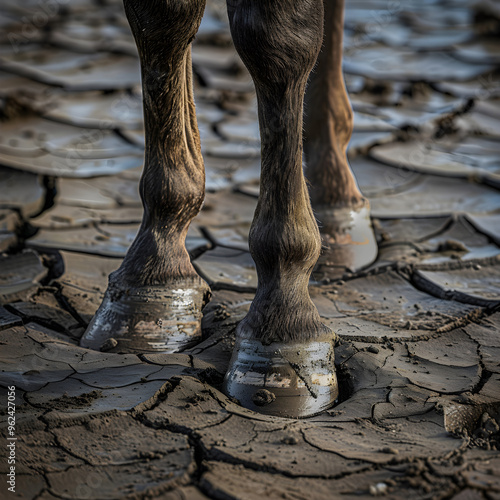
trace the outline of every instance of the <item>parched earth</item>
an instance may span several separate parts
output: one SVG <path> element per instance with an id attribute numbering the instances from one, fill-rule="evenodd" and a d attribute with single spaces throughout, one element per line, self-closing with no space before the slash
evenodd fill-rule
<path id="1" fill-rule="evenodd" d="M 340 335 L 335 357 L 342 391 L 339 404 L 321 415 L 301 420 L 267 417 L 246 410 L 219 391 L 232 349 L 236 324 L 247 312 L 258 282 L 246 240 L 259 190 L 259 141 L 253 84 L 231 45 L 223 3 L 211 0 L 193 49 L 196 100 L 207 173 L 207 199 L 188 236 L 187 245 L 197 270 L 210 284 L 215 295 L 203 313 L 204 342 L 181 354 L 125 355 L 81 349 L 77 343 L 103 296 L 109 272 L 117 268 L 138 228 L 142 211 L 137 185 L 141 172 L 143 137 L 138 58 L 119 0 L 25 1 L 5 0 L 2 4 L 0 47 L 0 276 L 0 380 L 3 454 L 11 429 L 16 436 L 16 492 L 7 491 L 8 460 L 1 460 L 0 498 L 48 499 L 305 499 L 365 498 L 483 500 L 500 500 L 500 48 L 500 9 L 496 1 L 347 1 L 344 72 L 355 112 L 355 129 L 348 154 L 362 190 L 369 199 L 380 249 L 376 262 L 362 273 L 325 266 L 315 270 L 309 291 L 324 320 Z M 15 430 L 9 428 L 7 401 L 10 386 L 16 386 Z"/>

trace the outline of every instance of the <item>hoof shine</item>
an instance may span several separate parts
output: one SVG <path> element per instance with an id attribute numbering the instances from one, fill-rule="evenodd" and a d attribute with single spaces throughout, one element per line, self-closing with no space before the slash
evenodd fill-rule
<path id="1" fill-rule="evenodd" d="M 205 291 L 194 287 L 171 288 L 152 286 L 124 290 L 108 289 L 101 305 L 88 327 L 80 342 L 81 346 L 100 351 L 126 353 L 169 353 L 178 352 L 191 347 L 201 341 L 201 310 L 204 304 Z"/>
<path id="2" fill-rule="evenodd" d="M 277 416 L 293 418 L 303 418 L 318 414 L 332 406 L 338 398 L 338 387 L 334 363 L 334 335 L 312 341 L 276 342 L 265 346 L 258 340 L 243 338 L 238 338 L 230 364 L 224 380 L 224 390 L 226 394 L 237 399 L 242 406 L 260 413 Z"/>

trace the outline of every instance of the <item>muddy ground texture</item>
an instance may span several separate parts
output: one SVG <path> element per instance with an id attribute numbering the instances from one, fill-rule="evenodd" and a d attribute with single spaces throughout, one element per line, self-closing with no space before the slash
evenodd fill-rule
<path id="1" fill-rule="evenodd" d="M 141 173 L 143 138 L 138 62 L 135 48 L 119 1 L 24 2 L 2 1 L 0 60 L 1 130 L 0 137 L 0 283 L 1 401 L 4 409 L 9 385 L 17 386 L 17 499 L 62 499 L 162 498 L 171 500 L 234 499 L 325 499 L 349 497 L 500 499 L 500 169 L 499 4 L 486 1 L 349 1 L 346 14 L 345 75 L 355 113 L 355 130 L 348 154 L 363 192 L 369 198 L 380 249 L 377 261 L 362 273 L 327 267 L 316 270 L 309 290 L 323 318 L 340 336 L 336 359 L 341 386 L 341 403 L 322 415 L 302 420 L 265 417 L 244 409 L 218 391 L 234 342 L 234 327 L 247 311 L 258 281 L 246 240 L 259 189 L 259 144 L 255 99 L 251 80 L 232 48 L 223 5 L 211 1 L 193 49 L 197 107 L 207 173 L 207 200 L 191 227 L 187 244 L 197 269 L 215 291 L 203 319 L 205 342 L 184 354 L 125 355 L 84 350 L 77 343 L 101 300 L 110 271 L 117 268 L 137 230 L 142 210 L 136 186 Z M 6 462 L 2 459 L 0 498 L 6 498 Z"/>

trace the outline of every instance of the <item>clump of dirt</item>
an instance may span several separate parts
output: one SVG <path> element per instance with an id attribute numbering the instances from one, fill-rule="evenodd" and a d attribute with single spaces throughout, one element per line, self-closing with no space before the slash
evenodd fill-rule
<path id="1" fill-rule="evenodd" d="M 465 487 L 464 481 L 459 472 L 466 467 L 464 456 L 460 455 L 441 460 L 427 459 L 415 459 L 397 466 L 401 475 L 395 475 L 374 487 L 370 487 L 370 495 L 375 496 L 389 496 L 389 498 L 400 498 L 403 490 L 408 498 L 417 498 L 431 500 L 441 500 L 445 498 L 450 498 Z"/>
<path id="2" fill-rule="evenodd" d="M 29 95 L 26 95 L 26 92 L 19 91 L 16 95 L 4 96 L 0 102 L 0 121 L 4 121 L 11 120 L 22 117 L 28 117 L 33 115 L 34 113 L 28 103 L 29 99 Z"/>
<path id="3" fill-rule="evenodd" d="M 463 243 L 458 241 L 452 240 L 446 240 L 446 241 L 439 244 L 438 248 L 438 252 L 456 251 L 457 252 L 468 252 L 469 250 Z"/>
<path id="4" fill-rule="evenodd" d="M 214 321 L 222 321 L 230 317 L 231 313 L 230 312 L 225 304 L 220 304 L 214 311 Z"/>
<path id="5" fill-rule="evenodd" d="M 257 406 L 265 406 L 273 402 L 276 398 L 275 394 L 265 389 L 260 389 L 262 390 L 259 390 L 253 395 L 252 400 Z"/>
<path id="6" fill-rule="evenodd" d="M 108 338 L 100 347 L 100 351 L 103 352 L 109 352 L 113 350 L 118 344 L 117 340 L 113 338 Z"/>
<path id="7" fill-rule="evenodd" d="M 478 422 L 476 429 L 472 432 L 470 444 L 473 446 L 488 450 L 500 450 L 500 408 L 495 410 L 489 410 L 484 412 Z"/>
<path id="8" fill-rule="evenodd" d="M 88 393 L 85 393 L 78 396 L 69 396 L 66 394 L 64 394 L 60 397 L 51 401 L 51 405 L 53 409 L 62 410 L 76 408 L 81 408 L 90 406 L 94 401 L 102 396 L 102 390 L 95 390 Z"/>
<path id="9" fill-rule="evenodd" d="M 186 409 L 192 407 L 190 406 L 195 406 L 202 402 L 208 401 L 210 398 L 210 396 L 197 393 L 195 393 L 195 394 L 187 398 L 186 401 L 185 407 Z"/>

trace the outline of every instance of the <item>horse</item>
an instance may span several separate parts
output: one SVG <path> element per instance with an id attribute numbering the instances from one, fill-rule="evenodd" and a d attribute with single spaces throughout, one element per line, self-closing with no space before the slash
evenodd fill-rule
<path id="1" fill-rule="evenodd" d="M 345 153 L 353 130 L 353 116 L 342 73 L 342 49 L 344 0 L 226 0 L 232 40 L 255 85 L 261 140 L 261 168 L 260 193 L 249 235 L 249 247 L 257 269 L 258 287 L 247 315 L 237 326 L 235 346 L 222 389 L 247 408 L 267 414 L 299 418 L 316 414 L 331 406 L 339 395 L 334 363 L 335 333 L 323 323 L 308 291 L 309 279 L 324 246 L 322 258 L 355 270 L 373 262 L 377 247 L 370 222 L 368 202 L 360 192 Z M 202 310 L 212 294 L 207 283 L 196 273 L 184 244 L 189 225 L 203 205 L 205 177 L 193 93 L 191 47 L 204 13 L 205 0 L 124 0 L 125 12 L 137 45 L 141 66 L 146 141 L 143 172 L 139 187 L 144 210 L 141 227 L 119 269 L 111 274 L 105 296 L 81 341 L 83 347 L 133 353 L 182 351 L 200 341 Z M 309 187 L 302 169 L 304 157 Z"/>

